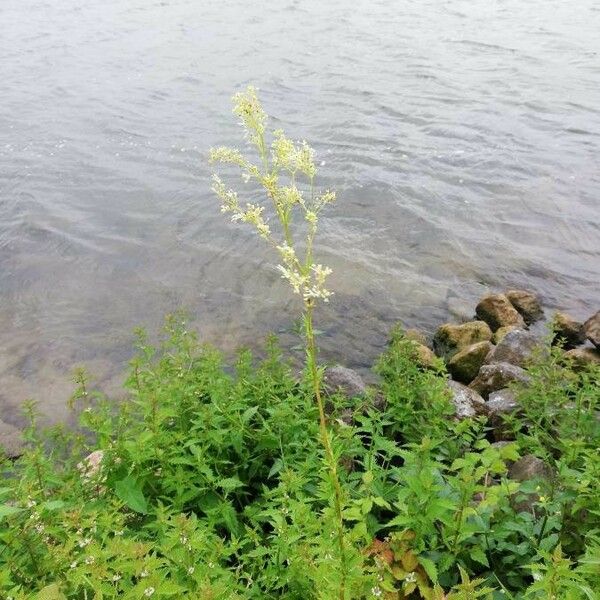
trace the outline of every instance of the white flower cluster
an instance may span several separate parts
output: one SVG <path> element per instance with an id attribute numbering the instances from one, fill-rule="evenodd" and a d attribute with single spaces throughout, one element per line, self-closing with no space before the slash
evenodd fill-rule
<path id="1" fill-rule="evenodd" d="M 267 117 L 260 104 L 254 88 L 250 87 L 245 92 L 234 95 L 234 113 L 239 116 L 249 138 L 258 150 L 263 165 L 257 166 L 246 159 L 238 150 L 222 147 L 211 150 L 211 161 L 232 164 L 240 167 L 245 180 L 254 179 L 263 187 L 281 226 L 281 237 L 272 231 L 266 216 L 266 207 L 256 203 L 247 203 L 243 208 L 235 191 L 227 187 L 218 175 L 214 174 L 212 189 L 220 199 L 222 212 L 231 214 L 231 221 L 248 223 L 253 226 L 260 236 L 277 249 L 281 258 L 278 268 L 283 278 L 287 280 L 295 293 L 302 295 L 305 304 L 313 304 L 315 300 L 328 301 L 332 294 L 325 286 L 326 279 L 331 273 L 331 268 L 312 262 L 312 248 L 318 225 L 319 214 L 322 208 L 335 200 L 335 192 L 329 191 L 315 195 L 313 184 L 317 172 L 312 148 L 304 141 L 295 143 L 284 135 L 282 130 L 275 130 L 269 153 L 265 139 Z M 296 209 L 303 215 L 305 233 L 304 258 L 299 258 L 294 247 L 293 224 L 292 217 Z M 297 185 L 297 178 L 300 174 L 308 180 L 309 190 L 304 191 Z M 287 174 L 290 180 L 288 186 L 280 182 L 280 174 Z"/>

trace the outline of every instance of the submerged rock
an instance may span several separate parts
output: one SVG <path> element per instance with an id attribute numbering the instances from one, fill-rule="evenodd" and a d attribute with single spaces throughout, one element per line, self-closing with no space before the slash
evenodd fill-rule
<path id="1" fill-rule="evenodd" d="M 436 354 L 448 361 L 455 354 L 464 348 L 479 342 L 491 341 L 492 333 L 488 325 L 482 321 L 472 321 L 460 325 L 448 323 L 439 327 L 433 339 L 433 347 Z"/>
<path id="2" fill-rule="evenodd" d="M 450 380 L 446 383 L 451 393 L 451 399 L 455 409 L 455 416 L 460 420 L 481 415 L 487 414 L 485 402 L 481 395 L 472 389 L 456 381 Z"/>
<path id="3" fill-rule="evenodd" d="M 536 294 L 525 290 L 509 290 L 505 293 L 508 300 L 519 313 L 527 325 L 531 324 L 542 318 L 543 312 L 540 302 Z"/>
<path id="4" fill-rule="evenodd" d="M 599 311 L 587 320 L 584 324 L 584 333 L 587 338 L 594 344 L 597 349 L 600 349 L 600 311 Z"/>
<path id="5" fill-rule="evenodd" d="M 488 341 L 483 341 L 469 346 L 454 354 L 447 364 L 448 370 L 455 380 L 467 384 L 471 382 L 477 375 L 488 354 L 493 348 L 492 344 Z"/>
<path id="6" fill-rule="evenodd" d="M 340 393 L 349 398 L 364 396 L 367 392 L 367 387 L 359 373 L 352 369 L 338 365 L 326 369 L 323 380 L 324 389 L 331 394 Z"/>
<path id="7" fill-rule="evenodd" d="M 516 329 L 507 333 L 496 347 L 490 358 L 487 362 L 493 363 L 504 362 L 519 366 L 523 366 L 531 359 L 537 348 L 540 348 L 540 340 L 533 334 L 527 331 Z"/>
<path id="8" fill-rule="evenodd" d="M 21 456 L 24 452 L 25 444 L 20 430 L 13 426 L 0 420 L 0 450 L 3 450 L 6 457 L 10 459 L 15 459 Z"/>
<path id="9" fill-rule="evenodd" d="M 476 313 L 478 318 L 486 322 L 494 332 L 502 326 L 514 325 L 522 328 L 526 327 L 523 319 L 504 294 L 490 294 L 481 299 L 476 308 Z"/>
<path id="10" fill-rule="evenodd" d="M 530 379 L 526 372 L 522 368 L 512 364 L 503 362 L 486 364 L 482 366 L 476 378 L 471 383 L 469 387 L 475 390 L 486 399 L 491 393 L 507 387 L 510 383 L 515 382 L 528 383 Z"/>
<path id="11" fill-rule="evenodd" d="M 586 339 L 583 323 L 577 321 L 570 316 L 560 311 L 555 313 L 552 322 L 555 333 L 553 344 L 563 340 L 563 348 L 569 350 L 584 343 Z"/>

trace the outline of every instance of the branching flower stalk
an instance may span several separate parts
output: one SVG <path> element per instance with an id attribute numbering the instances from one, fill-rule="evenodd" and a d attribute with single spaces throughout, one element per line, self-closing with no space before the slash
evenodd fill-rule
<path id="1" fill-rule="evenodd" d="M 321 377 L 317 361 L 318 350 L 313 325 L 313 312 L 318 301 L 327 302 L 332 294 L 325 286 L 327 277 L 332 273 L 330 268 L 314 262 L 313 247 L 321 211 L 335 200 L 335 192 L 327 190 L 318 194 L 315 188 L 316 169 L 313 150 L 305 141 L 294 143 L 280 130 L 273 131 L 273 140 L 268 144 L 266 134 L 267 117 L 258 99 L 255 88 L 251 86 L 233 97 L 233 111 L 239 118 L 248 140 L 258 150 L 260 165 L 253 164 L 237 149 L 222 147 L 211 149 L 210 162 L 230 164 L 238 167 L 245 182 L 259 184 L 264 190 L 268 201 L 267 206 L 260 203 L 241 203 L 236 192 L 228 187 L 217 174 L 213 175 L 213 190 L 221 200 L 221 212 L 230 214 L 233 222 L 243 222 L 252 225 L 260 236 L 275 249 L 280 259 L 278 269 L 295 294 L 301 295 L 303 302 L 303 322 L 306 350 L 306 362 L 319 414 L 319 427 L 326 460 L 334 490 L 334 509 L 336 514 L 338 539 L 342 573 L 339 597 L 345 598 L 345 555 L 341 488 L 337 471 L 337 464 L 330 439 L 321 391 Z M 295 235 L 304 237 L 303 251 L 299 252 Z M 273 213 L 280 227 L 272 228 L 268 213 Z M 294 214 L 301 215 L 301 224 L 294 223 Z M 293 230 L 295 224 L 302 232 Z"/>

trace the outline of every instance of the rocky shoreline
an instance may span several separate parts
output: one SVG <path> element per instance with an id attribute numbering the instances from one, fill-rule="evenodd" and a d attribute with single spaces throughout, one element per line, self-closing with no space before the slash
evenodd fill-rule
<path id="1" fill-rule="evenodd" d="M 545 313 L 537 295 L 527 290 L 509 290 L 503 293 L 485 295 L 476 305 L 474 319 L 463 323 L 445 323 L 438 328 L 430 342 L 423 333 L 413 329 L 405 330 L 405 336 L 414 344 L 417 363 L 424 369 L 435 368 L 442 360 L 451 378 L 448 384 L 457 420 L 484 414 L 492 427 L 501 424 L 501 415 L 518 410 L 517 401 L 509 387 L 513 382 L 527 383 L 528 375 L 524 368 L 535 353 L 547 351 L 544 336 L 531 330 L 531 325 L 544 323 Z M 557 311 L 545 323 L 552 344 L 561 346 L 567 360 L 571 360 L 575 370 L 587 364 L 600 364 L 600 310 L 583 323 L 562 312 Z M 339 391 L 348 397 L 365 396 L 368 392 L 368 387 L 358 372 L 339 365 L 326 370 L 324 385 L 331 391 Z"/>

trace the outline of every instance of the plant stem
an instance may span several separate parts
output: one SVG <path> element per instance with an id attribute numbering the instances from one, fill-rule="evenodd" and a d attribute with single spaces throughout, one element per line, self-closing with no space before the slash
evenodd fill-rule
<path id="1" fill-rule="evenodd" d="M 317 368 L 317 349 L 315 341 L 313 326 L 313 314 L 314 302 L 311 298 L 305 301 L 305 328 L 307 360 L 319 413 L 319 421 L 320 433 L 328 464 L 334 489 L 334 507 L 337 519 L 338 539 L 342 576 L 339 593 L 340 600 L 345 600 L 345 580 L 346 576 L 345 549 L 341 496 L 342 496 L 335 457 L 331 445 L 327 429 L 327 425 L 323 401 L 321 395 L 319 376 Z"/>

